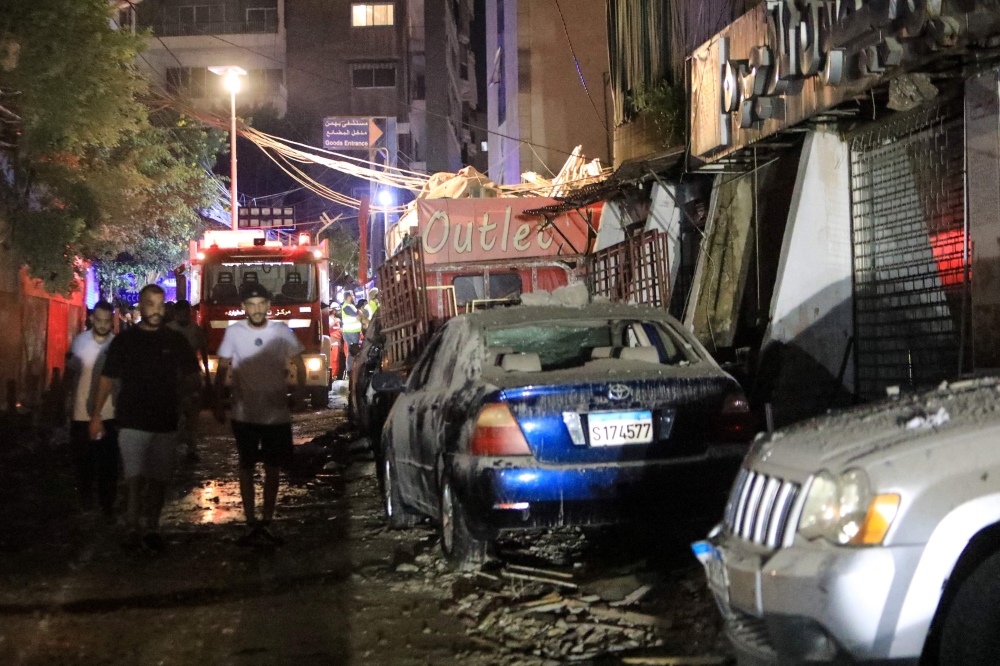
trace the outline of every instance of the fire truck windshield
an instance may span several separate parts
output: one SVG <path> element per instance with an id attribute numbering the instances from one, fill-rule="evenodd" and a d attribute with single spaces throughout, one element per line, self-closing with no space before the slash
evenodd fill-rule
<path id="1" fill-rule="evenodd" d="M 240 303 L 240 289 L 245 285 L 251 283 L 260 283 L 272 293 L 272 302 L 276 304 L 310 302 L 316 299 L 317 277 L 315 264 L 302 262 L 254 260 L 243 262 L 226 262 L 205 265 L 203 283 L 204 301 L 211 304 L 222 305 L 236 305 Z"/>

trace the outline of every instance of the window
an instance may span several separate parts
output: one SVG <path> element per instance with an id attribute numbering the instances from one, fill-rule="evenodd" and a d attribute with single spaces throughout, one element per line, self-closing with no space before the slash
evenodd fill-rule
<path id="1" fill-rule="evenodd" d="M 233 263 L 225 261 L 221 263 L 206 265 L 203 270 L 206 301 L 213 304 L 238 306 L 241 302 L 240 291 L 247 284 L 262 284 L 272 293 L 271 303 L 276 306 L 283 304 L 312 301 L 316 298 L 317 278 L 316 264 L 307 263 L 296 263 L 289 261 L 262 261 Z"/>
<path id="2" fill-rule="evenodd" d="M 208 72 L 206 67 L 185 67 L 181 68 L 167 68 L 166 85 L 168 92 L 176 94 L 182 94 L 194 98 L 202 98 L 207 96 L 207 80 Z"/>
<path id="3" fill-rule="evenodd" d="M 391 3 L 366 3 L 362 4 L 352 4 L 352 26 L 357 27 L 390 26 L 394 25 L 394 5 Z"/>
<path id="4" fill-rule="evenodd" d="M 636 348 L 654 348 L 661 364 L 682 365 L 697 362 L 699 358 L 690 344 L 667 324 L 661 321 L 618 321 L 546 321 L 485 331 L 487 352 L 501 350 L 505 353 L 531 353 L 539 355 L 543 370 L 553 370 L 580 367 L 591 361 L 607 362 L 618 360 L 623 349 Z"/>
<path id="5" fill-rule="evenodd" d="M 182 6 L 178 8 L 178 17 L 181 24 L 187 26 L 196 26 L 206 24 L 211 21 L 211 7 L 208 5 L 198 5 L 196 6 Z"/>
<path id="6" fill-rule="evenodd" d="M 396 68 L 395 64 L 378 63 L 373 64 L 358 64 L 352 66 L 352 83 L 354 88 L 393 88 L 396 84 Z"/>
<path id="7" fill-rule="evenodd" d="M 248 74 L 249 90 L 255 93 L 265 95 L 276 95 L 280 94 L 281 86 L 284 85 L 284 70 L 280 69 L 260 69 L 256 70 L 250 70 Z"/>
<path id="8" fill-rule="evenodd" d="M 452 279 L 452 283 L 455 288 L 455 292 L 457 304 L 461 307 L 475 300 L 495 299 L 514 300 L 519 299 L 522 292 L 522 283 L 520 275 L 516 273 L 491 273 L 489 277 L 488 292 L 484 278 L 481 274 L 457 276 Z"/>
<path id="9" fill-rule="evenodd" d="M 424 74 L 418 74 L 416 77 L 414 100 L 422 100 L 426 99 L 426 82 Z"/>
<path id="10" fill-rule="evenodd" d="M 507 89 L 506 74 L 504 62 L 505 58 L 505 4 L 504 0 L 497 0 L 497 41 L 498 47 L 495 59 L 495 73 L 498 84 L 498 101 L 497 105 L 498 113 L 498 125 L 502 125 L 506 121 L 507 107 L 507 98 L 506 100 Z"/>
<path id="11" fill-rule="evenodd" d="M 262 30 L 273 26 L 277 26 L 277 8 L 248 8 L 246 11 L 246 21 L 249 26 L 256 27 Z"/>

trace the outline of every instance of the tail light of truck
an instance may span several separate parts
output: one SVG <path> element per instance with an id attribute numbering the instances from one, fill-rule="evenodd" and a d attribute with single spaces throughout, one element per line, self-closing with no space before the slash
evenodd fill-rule
<path id="1" fill-rule="evenodd" d="M 518 423 L 506 403 L 487 404 L 480 412 L 470 442 L 470 452 L 475 455 L 496 456 L 530 455 L 531 451 Z"/>
<path id="2" fill-rule="evenodd" d="M 718 436 L 725 441 L 738 442 L 750 441 L 754 434 L 754 421 L 749 402 L 743 391 L 734 391 L 727 395 L 723 402 L 719 415 L 718 426 Z"/>

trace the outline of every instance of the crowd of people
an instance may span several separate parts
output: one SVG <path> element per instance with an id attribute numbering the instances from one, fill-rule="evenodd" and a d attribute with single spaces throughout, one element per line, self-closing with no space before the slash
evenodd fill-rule
<path id="1" fill-rule="evenodd" d="M 108 302 L 99 302 L 90 314 L 89 328 L 74 339 L 68 358 L 66 379 L 71 441 L 81 502 L 85 509 L 99 509 L 110 524 L 123 524 L 123 548 L 162 552 L 167 546 L 160 532 L 160 516 L 175 464 L 178 445 L 183 444 L 189 459 L 197 460 L 197 426 L 204 387 L 220 423 L 227 421 L 227 407 L 238 454 L 240 488 L 247 528 L 240 543 L 282 544 L 272 525 L 281 469 L 290 466 L 293 452 L 290 409 L 287 397 L 287 366 L 293 361 L 300 386 L 306 381 L 301 344 L 287 324 L 268 319 L 271 295 L 262 285 L 252 284 L 241 293 L 246 319 L 228 327 L 218 351 L 218 369 L 211 383 L 205 332 L 193 321 L 189 302 L 167 303 L 163 289 L 153 284 L 141 289 L 136 316 L 118 311 Z M 254 503 L 254 473 L 258 463 L 264 466 L 264 502 L 259 518 Z M 116 515 L 119 476 L 125 477 L 125 516 Z"/>

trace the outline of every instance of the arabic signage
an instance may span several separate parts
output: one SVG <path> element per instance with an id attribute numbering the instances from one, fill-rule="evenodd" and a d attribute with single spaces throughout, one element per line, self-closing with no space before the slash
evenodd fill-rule
<path id="1" fill-rule="evenodd" d="M 373 149 L 381 146 L 381 140 L 386 133 L 386 118 L 366 117 L 324 117 L 323 146 L 324 150 L 342 150 Z"/>
<path id="2" fill-rule="evenodd" d="M 938 50 L 953 46 L 960 30 L 954 18 L 941 15 L 941 3 L 885 2 L 874 0 L 769 0 L 758 5 L 693 52 L 691 59 L 691 155 L 698 161 L 712 161 L 857 96 L 895 74 L 920 64 L 922 55 L 915 40 L 905 38 L 926 34 Z"/>
<path id="3" fill-rule="evenodd" d="M 418 219 L 417 232 L 422 238 L 425 264 L 438 264 L 573 255 L 584 254 L 588 251 L 600 222 L 601 205 L 560 214 L 550 219 L 536 216 L 524 216 L 524 211 L 556 204 L 555 200 L 543 198 L 486 198 L 482 199 L 420 199 L 417 203 Z"/>

